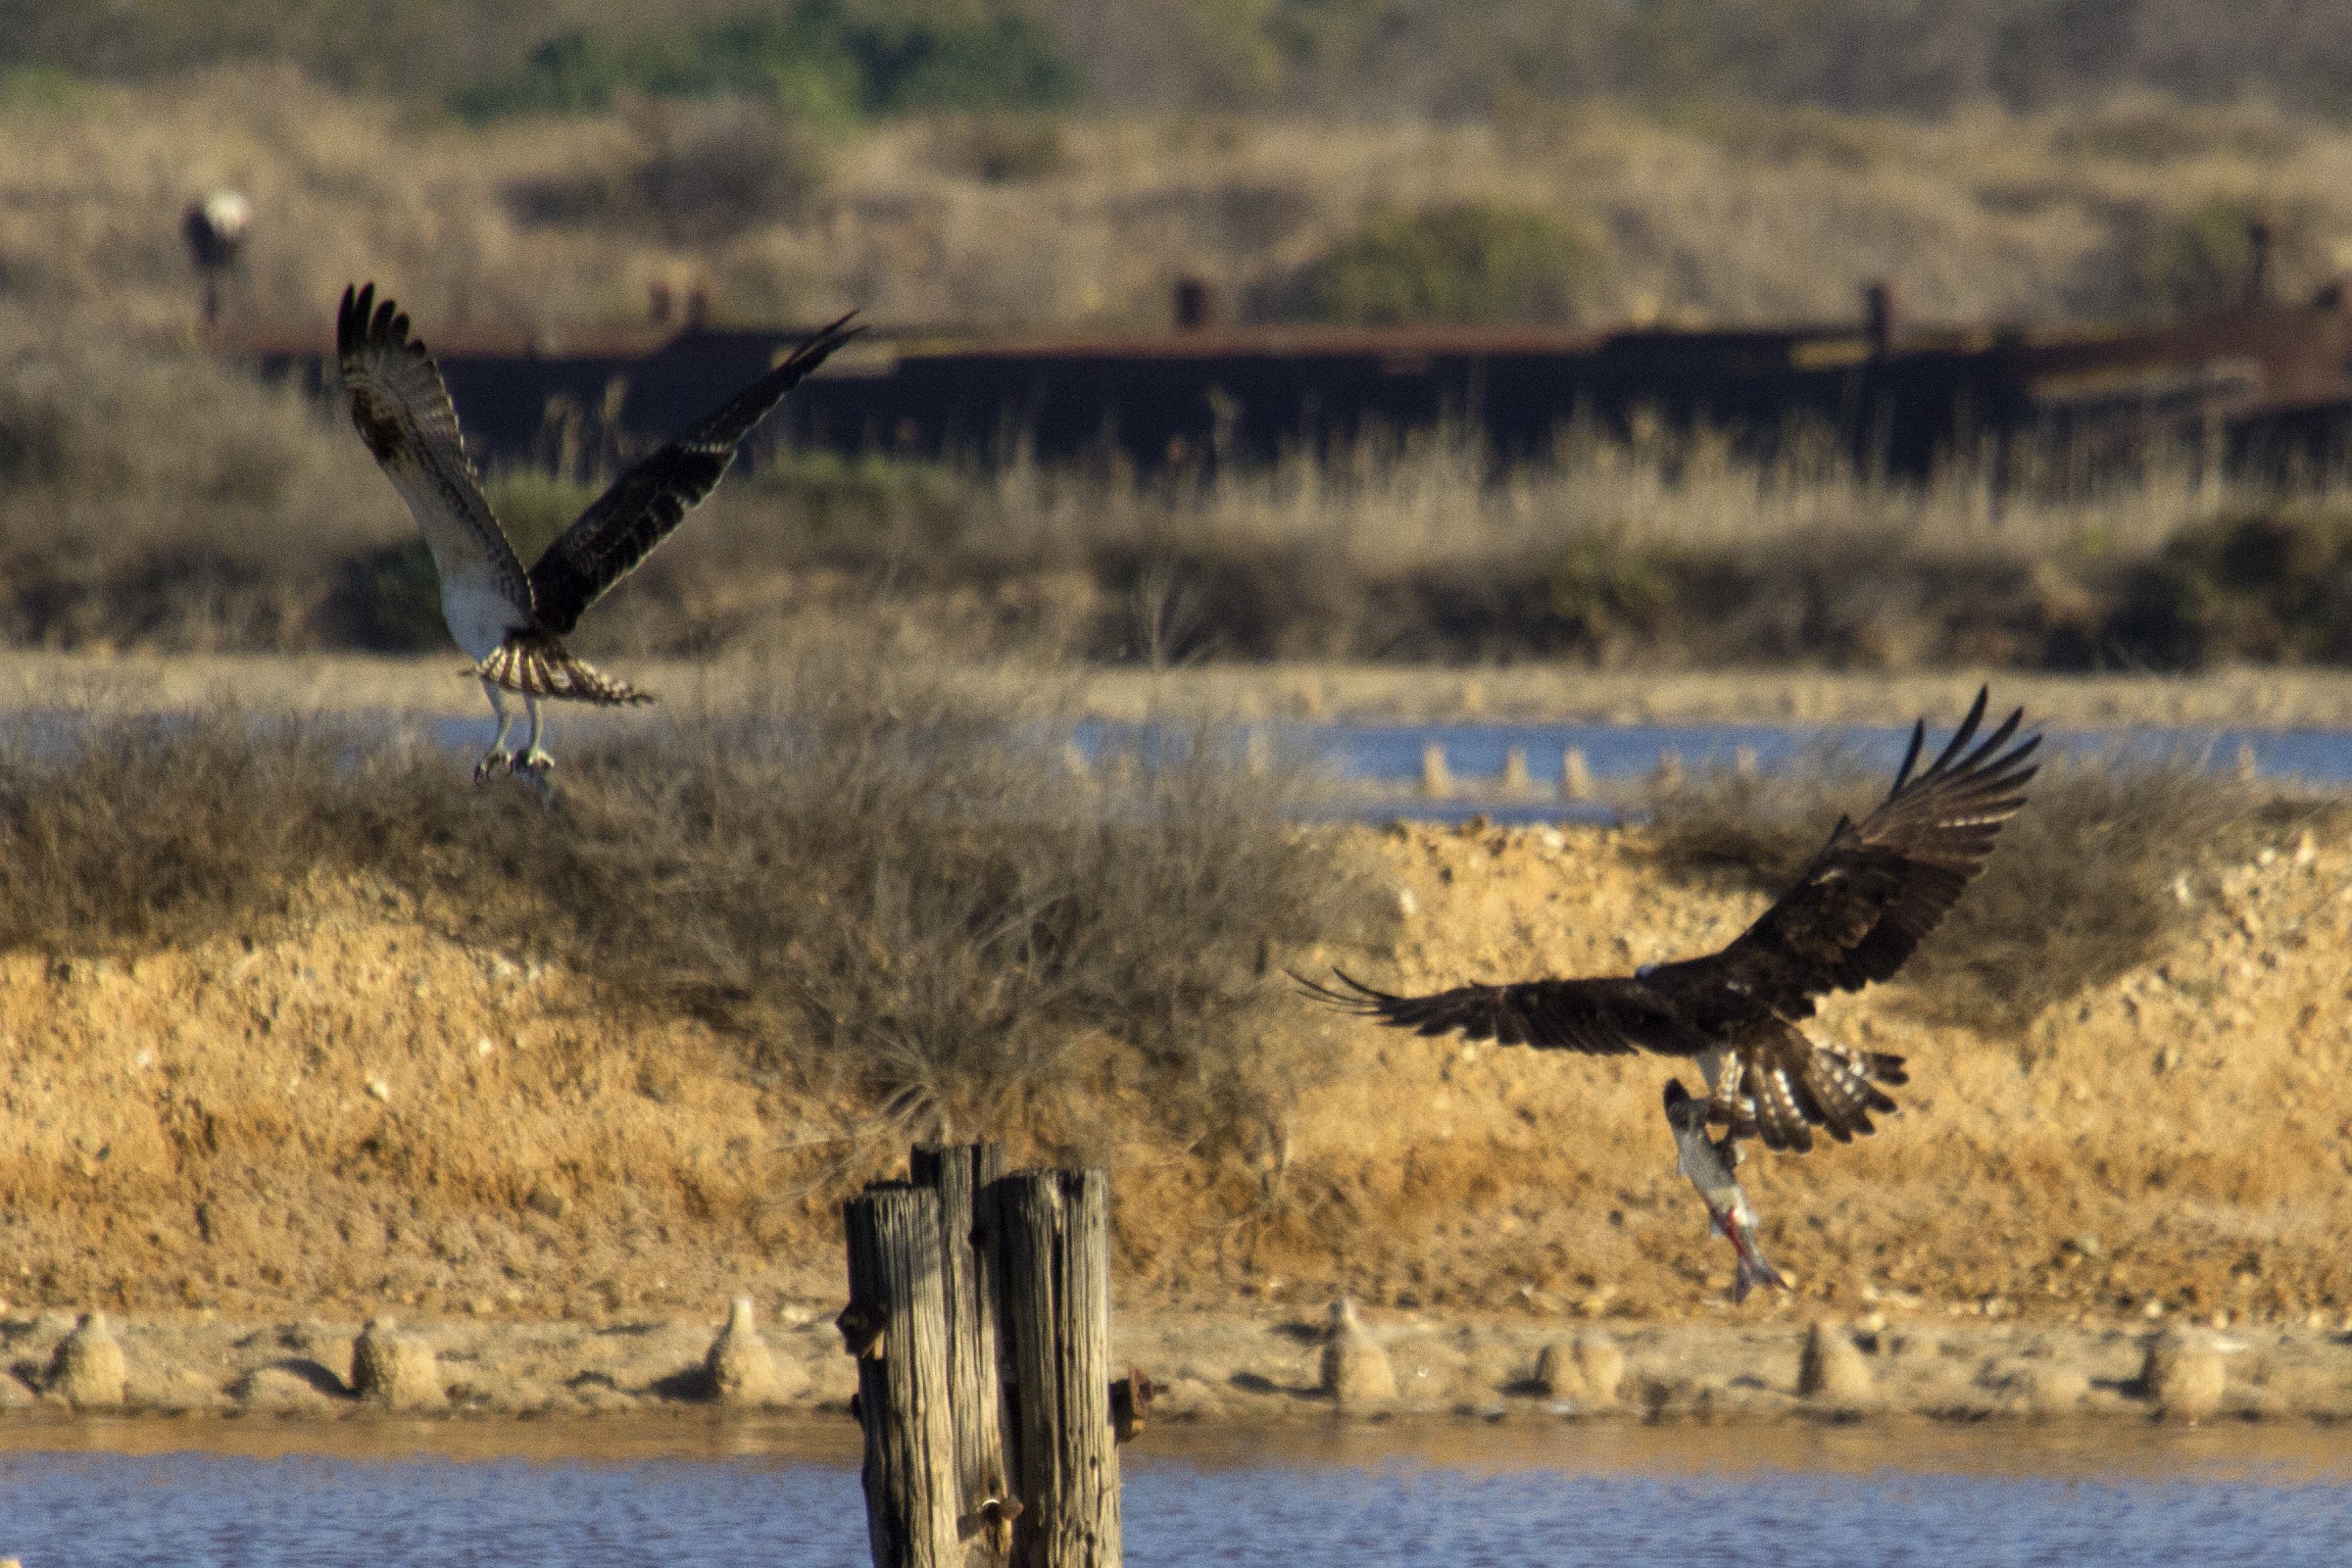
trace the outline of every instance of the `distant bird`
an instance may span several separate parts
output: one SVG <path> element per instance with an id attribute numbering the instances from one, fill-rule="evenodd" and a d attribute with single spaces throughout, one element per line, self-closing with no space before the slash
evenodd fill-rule
<path id="1" fill-rule="evenodd" d="M 456 413 L 431 354 L 410 335 L 410 318 L 369 285 L 346 288 L 338 314 L 337 348 L 354 424 L 413 513 L 435 562 L 447 628 L 474 665 L 498 721 L 497 735 L 475 770 L 477 781 L 505 769 L 544 786 L 552 760 L 542 748 L 541 699 L 611 705 L 651 701 L 647 695 L 591 667 L 564 645 L 584 611 L 646 558 L 717 484 L 745 437 L 785 395 L 859 330 L 847 316 L 815 332 L 771 370 L 672 441 L 627 469 L 524 570 L 494 514 L 463 444 Z M 530 726 L 522 753 L 509 752 L 508 691 L 522 696 Z"/>
<path id="2" fill-rule="evenodd" d="M 1708 1119 L 1734 1138 L 1757 1136 L 1772 1150 L 1809 1150 L 1817 1126 L 1840 1142 L 1875 1131 L 1871 1116 L 1896 1108 L 1881 1086 L 1907 1083 L 1902 1057 L 1813 1042 L 1800 1027 L 1821 996 L 1891 977 L 1984 867 L 2001 825 L 2022 808 L 2039 735 L 2015 740 L 2023 710 L 1978 742 L 1988 695 L 1982 689 L 1962 724 L 1931 765 L 1913 776 L 1925 740 L 1925 720 L 1917 725 L 1887 798 L 1858 825 L 1843 816 L 1796 883 L 1725 950 L 1702 957 L 1641 966 L 1631 978 L 1544 979 L 1501 986 L 1469 985 L 1426 996 L 1390 995 L 1335 971 L 1336 987 L 1296 978 L 1318 1000 L 1429 1037 L 1458 1031 L 1468 1039 L 1609 1054 L 1645 1051 L 1696 1058 L 1709 1087 Z"/>
<path id="3" fill-rule="evenodd" d="M 182 215 L 181 232 L 204 282 L 203 313 L 208 325 L 219 322 L 224 277 L 235 264 L 247 239 L 252 216 L 251 202 L 241 192 L 219 188 L 188 207 Z"/>

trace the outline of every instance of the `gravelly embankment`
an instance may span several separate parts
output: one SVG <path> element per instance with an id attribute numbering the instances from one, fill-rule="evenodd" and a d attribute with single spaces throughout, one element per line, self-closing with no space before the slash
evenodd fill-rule
<path id="1" fill-rule="evenodd" d="M 1634 1326 L 1443 1323 L 1407 1313 L 1372 1317 L 1365 1329 L 1393 1371 L 1395 1395 L 1327 1389 L 1321 1326 L 1300 1319 L 1204 1314 L 1129 1315 L 1116 1326 L 1116 1358 L 1150 1372 L 1164 1387 L 1152 1419 L 1185 1425 L 1437 1416 L 1478 1420 L 1806 1421 L 1905 1417 L 1956 1421 L 2095 1418 L 2229 1421 L 2352 1420 L 2352 1337 L 2332 1327 L 2251 1331 L 2231 1337 L 2147 1325 L 2074 1330 L 1897 1312 L 1807 1327 L 1786 1312 L 1752 1323 Z M 430 1396 L 402 1398 L 399 1413 L 456 1418 L 689 1414 L 712 1407 L 845 1414 L 856 1375 L 822 1305 L 784 1302 L 763 1338 L 781 1371 L 769 1390 L 721 1401 L 705 1369 L 717 1315 L 614 1324 L 424 1322 L 396 1331 L 431 1350 Z M 310 1319 L 256 1324 L 210 1317 L 134 1317 L 107 1329 L 124 1352 L 121 1396 L 81 1398 L 57 1368 L 74 1319 L 46 1313 L 0 1320 L 0 1422 L 54 1420 L 96 1410 L 176 1417 L 224 1416 L 339 1420 L 388 1414 L 392 1400 L 355 1389 L 356 1323 Z"/>

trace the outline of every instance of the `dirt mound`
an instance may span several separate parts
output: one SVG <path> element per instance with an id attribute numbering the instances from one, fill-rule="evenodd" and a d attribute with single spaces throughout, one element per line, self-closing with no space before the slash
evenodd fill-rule
<path id="1" fill-rule="evenodd" d="M 128 960 L 0 959 L 0 1251 L 14 1307 L 214 1308 L 244 1317 L 316 1313 L 608 1318 L 706 1310 L 737 1293 L 818 1300 L 839 1294 L 837 1197 L 900 1158 L 906 1130 L 867 1107 L 820 1101 L 749 1067 L 750 1053 L 696 1024 L 615 1004 L 592 978 L 466 941 L 465 921 L 360 879 L 321 879 L 304 890 L 291 922 Z M 1767 1249 L 1808 1299 L 1964 1302 L 1970 1310 L 2058 1319 L 2138 1312 L 2150 1298 L 2202 1316 L 2279 1318 L 2352 1306 L 2343 1177 L 2352 1167 L 2352 1022 L 2343 960 L 2352 932 L 2352 844 L 2323 833 L 2182 878 L 2188 927 L 2160 956 L 1999 1040 L 1937 1024 L 1899 986 L 1829 1006 L 1822 1032 L 1911 1058 L 1904 1112 L 1871 1141 L 1749 1163 Z M 1321 1299 L 1337 1290 L 1396 1308 L 1676 1318 L 1720 1310 L 1730 1261 L 1675 1169 L 1656 1096 L 1673 1065 L 1421 1041 L 1287 1002 L 1271 1009 L 1270 1053 L 1300 1065 L 1296 1102 L 1270 1111 L 1261 1147 L 1221 1154 L 1175 1147 L 1107 1067 L 1012 1131 L 1015 1152 L 1106 1156 L 1116 1167 L 1120 1298 L 1127 1307 Z M 1331 956 L 1405 986 L 1615 969 L 1721 944 L 1762 905 L 1756 892 L 1665 877 L 1639 831 L 1395 829 L 1335 832 L 1334 853 L 1374 853 L 1401 914 L 1394 951 Z"/>

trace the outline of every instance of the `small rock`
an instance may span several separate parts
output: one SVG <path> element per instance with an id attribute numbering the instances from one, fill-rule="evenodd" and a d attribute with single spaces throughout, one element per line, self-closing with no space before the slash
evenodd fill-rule
<path id="1" fill-rule="evenodd" d="M 1871 1393 L 1872 1373 L 1859 1348 L 1841 1326 L 1817 1320 L 1810 1326 L 1800 1358 L 1797 1386 L 1798 1395 L 1838 1403 L 1857 1401 Z"/>
<path id="2" fill-rule="evenodd" d="M 1394 1370 L 1386 1350 L 1361 1324 L 1351 1301 L 1344 1298 L 1333 1303 L 1321 1364 L 1321 1391 L 1342 1407 L 1375 1404 L 1395 1399 L 1397 1392 Z"/>
<path id="3" fill-rule="evenodd" d="M 36 1394 L 16 1376 L 4 1370 L 0 1370 L 0 1412 L 13 1411 L 36 1403 Z"/>
<path id="4" fill-rule="evenodd" d="M 363 1398 L 397 1411 L 421 1411 L 441 1408 L 447 1400 L 433 1349 L 419 1338 L 398 1333 L 393 1318 L 379 1317 L 369 1321 L 354 1346 L 352 1381 L 355 1393 Z"/>
<path id="5" fill-rule="evenodd" d="M 1544 1344 L 1539 1351 L 1530 1383 L 1537 1394 L 1549 1398 L 1575 1398 L 1584 1395 L 1582 1373 L 1574 1364 L 1574 1346 L 1567 1341 L 1555 1340 Z"/>
<path id="6" fill-rule="evenodd" d="M 733 1298 L 728 1321 L 711 1343 L 705 1360 L 713 1399 L 722 1405 L 756 1407 L 781 1403 L 807 1391 L 808 1377 L 798 1363 L 779 1359 L 757 1331 L 754 1298 L 744 1296 Z"/>
<path id="7" fill-rule="evenodd" d="M 2147 1345 L 2140 1380 L 2142 1393 L 2154 1402 L 2158 1417 L 2191 1423 L 2210 1418 L 2219 1411 L 2227 1383 L 2223 1345 L 2209 1335 L 2171 1328 L 2151 1338 Z"/>
<path id="8" fill-rule="evenodd" d="M 2025 1393 L 2029 1412 L 2038 1418 L 2062 1417 L 2076 1414 L 2090 1392 L 2088 1377 L 2077 1367 L 2058 1362 L 2035 1366 L 2027 1376 Z"/>
<path id="9" fill-rule="evenodd" d="M 336 1401 L 311 1380 L 286 1367 L 273 1365 L 253 1369 L 230 1386 L 229 1395 L 236 1403 L 254 1412 L 287 1414 L 320 1413 L 334 1407 Z"/>
<path id="10" fill-rule="evenodd" d="M 1581 1380 L 1583 1396 L 1593 1405 L 1607 1405 L 1615 1403 L 1625 1375 L 1627 1360 L 1623 1349 L 1607 1332 L 1595 1329 L 1579 1335 L 1573 1350 L 1573 1359 Z"/>
<path id="11" fill-rule="evenodd" d="M 122 1405 L 127 1367 L 123 1349 L 112 1334 L 103 1311 L 93 1311 L 82 1316 L 76 1328 L 62 1341 L 53 1355 L 46 1391 L 61 1396 L 76 1409 L 101 1409 Z"/>

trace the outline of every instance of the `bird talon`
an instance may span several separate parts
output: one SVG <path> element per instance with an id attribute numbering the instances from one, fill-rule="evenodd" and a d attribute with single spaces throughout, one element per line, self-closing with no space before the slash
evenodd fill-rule
<path id="1" fill-rule="evenodd" d="M 474 781 L 479 785 L 502 771 L 513 771 L 515 766 L 515 760 L 512 754 L 499 749 L 493 749 L 480 760 L 473 772 Z"/>

